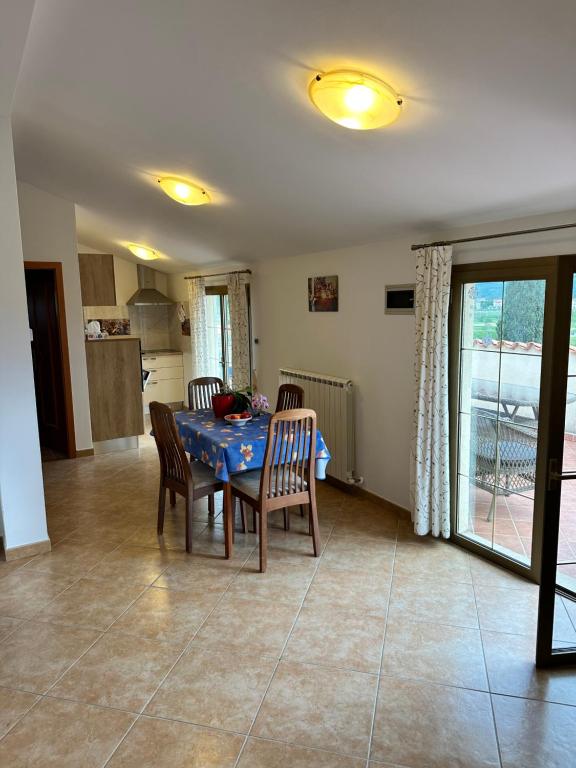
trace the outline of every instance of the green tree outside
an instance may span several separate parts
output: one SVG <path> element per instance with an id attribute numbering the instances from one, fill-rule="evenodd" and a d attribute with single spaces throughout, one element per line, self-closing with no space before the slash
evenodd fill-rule
<path id="1" fill-rule="evenodd" d="M 542 343 L 543 321 L 544 317 L 545 281 L 541 280 L 506 281 L 503 301 L 502 316 L 497 325 L 497 338 L 510 341 Z"/>

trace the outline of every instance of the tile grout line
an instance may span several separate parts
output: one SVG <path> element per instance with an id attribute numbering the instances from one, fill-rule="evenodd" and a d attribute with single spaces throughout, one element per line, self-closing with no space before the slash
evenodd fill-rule
<path id="1" fill-rule="evenodd" d="M 253 728 L 269 691 L 288 644 L 292 636 L 294 628 L 300 616 L 304 603 L 318 571 L 326 548 L 332 536 L 334 525 L 326 539 L 325 547 L 322 548 L 315 567 L 313 576 L 300 603 L 300 606 L 297 612 L 286 639 L 283 645 L 265 690 L 261 698 L 260 703 L 255 713 L 237 757 L 232 768 L 238 768 L 241 759 L 249 739 L 251 737 Z"/>
<path id="2" fill-rule="evenodd" d="M 499 736 L 497 727 L 496 718 L 492 696 L 491 685 L 485 651 L 484 642 L 480 620 L 480 614 L 478 608 L 478 604 L 475 585 L 473 583 L 473 591 L 475 604 L 478 617 L 478 623 L 480 631 L 480 638 L 484 663 L 484 665 L 488 687 L 488 695 L 489 699 L 495 738 L 498 756 L 501 768 L 504 766 L 503 762 Z"/>
<path id="3" fill-rule="evenodd" d="M 104 630 L 96 629 L 99 635 L 95 640 L 74 663 L 67 667 L 45 693 L 39 694 L 26 691 L 29 695 L 37 696 L 37 700 L 30 709 L 19 718 L 18 723 L 33 708 L 45 698 L 56 700 L 70 701 L 89 706 L 94 706 L 105 709 L 110 709 L 115 711 L 128 712 L 126 710 L 105 705 L 94 704 L 79 700 L 63 698 L 50 693 L 52 690 L 65 675 L 100 641 L 104 635 L 114 630 L 114 625 L 139 600 L 153 587 L 156 582 L 167 569 L 173 564 L 168 562 L 166 565 L 151 584 L 145 585 L 141 585 L 142 589 L 139 593 L 113 622 Z M 233 578 L 212 609 L 201 622 L 192 636 L 184 648 L 145 704 L 140 712 L 134 713 L 129 712 L 135 716 L 135 720 L 106 762 L 108 763 L 118 747 L 124 740 L 132 728 L 140 717 L 149 717 L 157 719 L 162 719 L 171 720 L 171 718 L 164 718 L 153 715 L 145 715 L 144 710 L 148 705 L 182 657 L 189 649 L 203 625 L 208 621 L 213 612 L 217 609 L 224 597 L 229 591 L 233 583 L 236 583 L 240 575 L 242 569 L 250 560 L 256 548 L 255 546 L 250 548 Z M 301 612 L 304 602 L 322 561 L 322 557 L 328 543 L 331 539 L 335 530 L 333 525 L 325 540 L 325 545 L 314 569 L 312 577 L 293 622 L 278 659 L 268 685 L 253 721 L 254 723 L 280 662 L 283 660 L 285 651 Z M 130 536 L 125 540 L 117 544 L 97 563 L 87 573 L 80 576 L 74 581 L 50 600 L 48 605 L 50 605 L 73 586 L 83 579 L 88 578 L 94 578 L 89 575 L 110 555 L 129 543 Z M 17 619 L 22 619 L 19 625 L 9 632 L 9 636 L 25 623 L 39 619 L 36 618 L 37 614 L 33 614 L 30 618 L 13 617 Z M 291 743 L 273 739 L 269 740 L 282 743 Z M 394 544 L 394 551 L 396 550 L 397 544 L 397 535 Z M 248 742 L 249 734 L 246 734 L 244 743 Z M 207 525 L 203 530 L 203 533 L 212 526 Z M 55 623 L 48 618 L 45 623 Z M 244 747 L 242 747 L 239 754 L 238 759 L 239 760 Z M 151 550 L 162 551 L 154 546 Z M 231 732 L 224 729 L 216 729 L 229 733 Z M 175 722 L 188 722 L 186 721 L 176 720 Z M 68 626 L 79 626 L 72 624 Z M 294 568 L 299 567 L 295 564 Z M 134 544 L 133 546 L 142 546 Z M 40 609 L 39 613 L 44 609 Z"/>
<path id="4" fill-rule="evenodd" d="M 239 570 L 226 588 L 222 593 L 212 609 L 202 621 L 194 632 L 192 636 L 153 692 L 144 704 L 137 716 L 132 725 L 110 755 L 101 768 L 105 768 L 109 763 L 134 726 L 143 716 L 148 716 L 144 712 L 168 677 L 187 652 L 200 630 L 220 604 L 227 593 L 231 585 L 235 581 L 238 576 Z M 170 566 L 168 565 L 166 569 L 160 574 L 148 588 L 149 590 L 157 580 Z M 174 721 L 177 722 L 186 722 L 184 721 Z"/>
<path id="5" fill-rule="evenodd" d="M 369 768 L 372 751 L 374 730 L 381 683 L 383 662 L 388 627 L 389 617 L 390 605 L 394 580 L 394 573 L 396 565 L 397 550 L 398 544 L 398 539 L 396 539 L 390 581 L 388 604 L 387 608 L 382 640 L 382 644 L 376 689 L 374 700 L 368 743 L 368 752 L 366 760 L 366 768 Z"/>
<path id="6" fill-rule="evenodd" d="M 45 692 L 41 695 L 43 696 L 50 693 L 51 690 L 61 681 L 63 677 L 77 665 L 80 661 L 109 631 L 110 627 L 103 631 L 99 630 L 94 630 L 100 632 L 99 636 L 90 645 L 70 666 L 66 668 L 63 672 Z M 147 592 L 151 585 L 147 585 L 132 602 L 126 610 L 122 612 L 121 616 L 144 594 Z M 103 579 L 103 585 L 106 583 Z M 168 564 L 165 568 L 169 568 Z M 111 626 L 116 622 L 113 622 Z M 162 574 L 165 569 L 163 569 Z"/>

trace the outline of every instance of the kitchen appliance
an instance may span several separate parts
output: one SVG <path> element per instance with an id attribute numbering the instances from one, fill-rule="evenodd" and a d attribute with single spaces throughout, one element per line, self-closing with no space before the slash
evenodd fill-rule
<path id="1" fill-rule="evenodd" d="M 173 305 L 175 302 L 170 299 L 155 288 L 155 270 L 141 265 L 137 265 L 138 282 L 139 288 L 126 303 L 131 306 L 162 306 Z"/>

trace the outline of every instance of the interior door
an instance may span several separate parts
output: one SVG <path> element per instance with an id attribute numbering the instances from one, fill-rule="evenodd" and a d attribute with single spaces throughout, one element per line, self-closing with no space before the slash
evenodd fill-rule
<path id="1" fill-rule="evenodd" d="M 537 580 L 539 575 L 539 546 L 543 516 L 542 488 L 545 472 L 541 434 L 542 407 L 547 397 L 543 372 L 550 336 L 550 312 L 555 264 L 553 259 L 530 260 L 487 263 L 454 268 L 452 284 L 451 363 L 451 452 L 453 485 L 452 504 L 453 537 L 460 543 L 495 561 Z"/>
<path id="2" fill-rule="evenodd" d="M 545 373 L 550 383 L 550 408 L 545 438 L 547 472 L 544 502 L 544 514 L 541 547 L 541 569 L 537 648 L 537 665 L 542 666 L 576 664 L 576 257 L 566 256 L 558 259 L 558 278 L 555 290 L 553 348 Z"/>
<path id="3" fill-rule="evenodd" d="M 29 324 L 32 334 L 31 344 L 40 442 L 42 447 L 58 454 L 67 455 L 68 447 L 68 437 L 62 356 L 55 277 L 54 271 L 47 269 L 25 269 Z"/>

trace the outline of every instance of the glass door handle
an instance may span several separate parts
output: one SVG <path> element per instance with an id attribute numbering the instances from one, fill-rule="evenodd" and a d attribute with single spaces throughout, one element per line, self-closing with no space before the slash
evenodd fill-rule
<path id="1" fill-rule="evenodd" d="M 548 471 L 548 478 L 547 487 L 549 491 L 554 490 L 558 487 L 557 485 L 562 479 L 562 474 L 558 472 L 558 461 L 555 457 L 549 460 Z"/>

